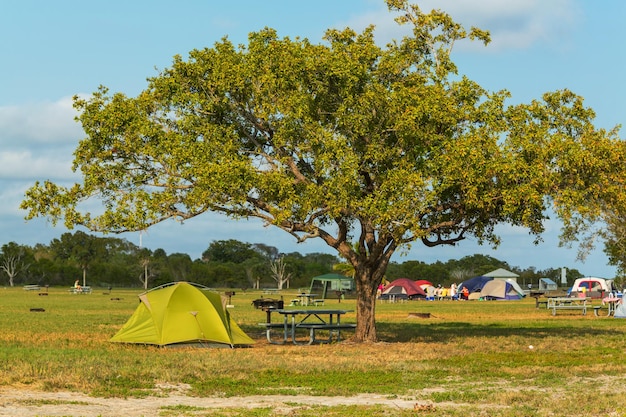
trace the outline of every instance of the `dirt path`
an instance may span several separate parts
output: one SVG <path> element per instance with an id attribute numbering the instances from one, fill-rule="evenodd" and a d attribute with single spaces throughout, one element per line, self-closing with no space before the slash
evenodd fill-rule
<path id="1" fill-rule="evenodd" d="M 272 408 L 277 413 L 288 415 L 299 403 L 303 406 L 322 405 L 387 405 L 394 408 L 415 408 L 416 400 L 391 399 L 386 396 L 373 394 L 366 394 L 349 397 L 326 397 L 301 395 L 295 396 L 281 395 L 217 398 L 202 398 L 185 396 L 184 390 L 172 390 L 168 395 L 155 397 L 126 399 L 112 398 L 94 398 L 80 393 L 66 392 L 41 392 L 23 389 L 7 388 L 0 388 L 0 416 L 5 417 L 69 416 L 92 417 L 117 417 L 121 415 L 128 417 L 145 417 L 159 415 L 163 407 L 186 406 L 202 409 L 223 408 Z"/>

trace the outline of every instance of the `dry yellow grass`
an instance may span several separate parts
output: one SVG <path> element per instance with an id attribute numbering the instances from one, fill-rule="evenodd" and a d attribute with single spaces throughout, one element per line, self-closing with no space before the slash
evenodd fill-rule
<path id="1" fill-rule="evenodd" d="M 204 397 L 218 396 L 291 395 L 331 396 L 373 394 L 434 405 L 432 409 L 419 411 L 439 415 L 488 415 L 511 416 L 544 416 L 609 415 L 626 410 L 624 333 L 626 321 L 567 312 L 553 317 L 545 308 L 536 310 L 532 299 L 516 302 L 414 302 L 376 305 L 380 343 L 355 344 L 348 341 L 337 344 L 308 346 L 269 345 L 257 323 L 264 320 L 265 313 L 252 307 L 251 302 L 259 293 L 237 293 L 231 314 L 257 343 L 250 349 L 170 349 L 112 344 L 107 341 L 126 320 L 137 306 L 137 291 L 119 291 L 112 296 L 95 293 L 87 296 L 69 295 L 62 289 L 51 289 L 50 296 L 42 297 L 16 289 L 0 290 L 3 303 L 0 315 L 0 386 L 54 391 L 61 390 L 80 391 L 108 397 L 140 397 L 153 394 L 156 385 L 189 385 L 188 395 Z M 323 412 L 329 415 L 364 415 L 338 404 Z M 354 308 L 354 300 L 328 301 L 326 307 Z M 397 416 L 410 415 L 404 408 L 383 415 Z M 430 318 L 410 317 L 411 312 L 430 313 Z M 44 313 L 29 313 L 31 307 L 46 308 Z M 581 391 L 583 404 L 572 404 L 572 398 L 580 398 Z M 346 321 L 355 320 L 354 314 L 346 316 Z M 314 415 L 301 410 L 299 416 Z"/>

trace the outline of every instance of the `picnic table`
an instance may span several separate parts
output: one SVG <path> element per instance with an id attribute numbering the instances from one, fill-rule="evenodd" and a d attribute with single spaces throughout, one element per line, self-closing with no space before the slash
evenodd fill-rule
<path id="1" fill-rule="evenodd" d="M 586 297 L 549 297 L 547 300 L 547 309 L 552 311 L 552 315 L 556 315 L 557 310 L 581 310 L 583 315 L 586 315 L 586 310 L 590 305 L 591 307 L 590 298 Z"/>
<path id="2" fill-rule="evenodd" d="M 594 314 L 599 317 L 603 306 L 607 305 L 606 314 L 608 316 L 614 315 L 616 309 L 618 304 L 620 303 L 622 299 L 616 296 L 608 296 L 602 299 L 602 305 L 598 306 L 594 306 Z"/>
<path id="3" fill-rule="evenodd" d="M 353 311 L 351 310 L 325 309 L 267 309 L 267 321 L 259 324 L 265 327 L 268 342 L 274 344 L 285 344 L 290 338 L 292 343 L 298 345 L 318 343 L 331 343 L 334 338 L 337 342 L 341 340 L 341 330 L 347 330 L 356 328 L 356 324 L 350 323 L 341 323 L 341 316 Z M 316 334 L 317 331 L 324 331 L 328 332 L 328 339 L 322 340 L 317 339 Z M 298 341 L 298 330 L 304 330 L 307 336 L 304 342 Z M 282 322 L 272 322 L 271 317 L 272 313 L 276 313 L 282 316 Z M 282 338 L 275 340 L 272 336 L 272 329 L 282 333 Z"/>
<path id="4" fill-rule="evenodd" d="M 281 296 L 281 299 L 267 298 L 262 298 L 253 300 L 252 303 L 256 309 L 265 309 L 263 310 L 272 309 L 281 309 L 285 306 Z"/>
<path id="5" fill-rule="evenodd" d="M 40 290 L 40 286 L 38 285 L 24 285 L 23 289 L 26 291 L 38 291 Z"/>
<path id="6" fill-rule="evenodd" d="M 318 294 L 310 293 L 302 293 L 297 296 L 299 297 L 301 305 L 306 306 L 314 304 L 315 298 L 316 298 Z"/>
<path id="7" fill-rule="evenodd" d="M 90 286 L 82 286 L 80 287 L 71 287 L 68 291 L 74 294 L 91 294 L 92 290 Z"/>
<path id="8" fill-rule="evenodd" d="M 547 307 L 547 305 L 548 301 L 547 298 L 541 300 L 539 296 L 535 296 L 535 305 L 536 309 L 537 309 L 543 306 L 543 307 Z"/>

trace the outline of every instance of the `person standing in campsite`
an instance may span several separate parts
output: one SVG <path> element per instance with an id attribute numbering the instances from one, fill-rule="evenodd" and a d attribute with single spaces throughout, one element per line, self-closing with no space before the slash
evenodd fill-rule
<path id="1" fill-rule="evenodd" d="M 448 298 L 448 289 L 446 287 L 442 287 L 441 290 L 441 294 L 439 294 L 439 299 L 442 300 L 446 300 L 444 299 Z"/>
<path id="2" fill-rule="evenodd" d="M 435 299 L 435 287 L 431 285 L 430 284 L 427 288 L 427 298 L 425 298 L 429 301 L 431 301 Z"/>
<path id="3" fill-rule="evenodd" d="M 456 283 L 453 282 L 450 287 L 449 295 L 452 300 L 455 300 L 457 296 L 457 288 Z"/>

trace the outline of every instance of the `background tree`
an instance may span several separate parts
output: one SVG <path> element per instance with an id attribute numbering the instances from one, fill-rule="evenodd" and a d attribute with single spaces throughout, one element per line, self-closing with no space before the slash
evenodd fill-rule
<path id="1" fill-rule="evenodd" d="M 348 277 L 354 278 L 355 274 L 355 271 L 354 266 L 348 263 L 338 263 L 333 265 L 333 270 L 339 273 Z"/>
<path id="2" fill-rule="evenodd" d="M 304 275 L 308 278 L 325 274 L 333 270 L 333 267 L 338 261 L 337 257 L 330 254 L 313 252 L 315 253 L 308 253 L 303 256 L 304 270 Z M 311 281 L 307 281 L 307 287 L 310 282 Z M 288 260 L 289 256 L 285 259 Z"/>
<path id="3" fill-rule="evenodd" d="M 351 29 L 327 31 L 322 45 L 303 39 L 279 38 L 271 28 L 250 35 L 247 45 L 237 47 L 226 38 L 209 48 L 191 51 L 187 60 L 176 56 L 172 66 L 150 80 L 148 87 L 134 98 L 118 93 L 112 95 L 103 87 L 87 99 L 75 98 L 78 117 L 87 136 L 76 149 L 74 166 L 84 177 L 83 183 L 66 188 L 47 181 L 28 189 L 22 208 L 28 210 L 27 219 L 43 215 L 56 222 L 62 219 L 68 227 L 83 225 L 92 230 L 118 232 L 142 230 L 166 219 L 185 220 L 209 211 L 218 211 L 237 219 L 258 218 L 293 235 L 298 242 L 317 237 L 337 251 L 341 258 L 355 267 L 357 323 L 354 341 L 377 341 L 375 322 L 376 290 L 396 249 L 418 240 L 427 247 L 456 244 L 471 235 L 480 243 L 499 244 L 495 226 L 504 223 L 526 228 L 539 240 L 550 207 L 563 222 L 563 240 L 585 239 L 604 204 L 621 193 L 623 185 L 623 146 L 615 131 L 595 130 L 593 111 L 584 107 L 582 98 L 568 91 L 551 92 L 528 104 L 505 105 L 508 91 L 488 92 L 467 77 L 460 76 L 451 58 L 452 45 L 467 38 L 488 42 L 489 34 L 478 29 L 467 30 L 440 11 L 426 14 L 404 0 L 386 0 L 391 11 L 399 12 L 398 23 L 410 26 L 411 34 L 382 48 L 376 44 L 372 26 L 357 34 Z M 103 201 L 104 212 L 96 216 L 81 210 L 81 203 L 92 196 Z"/>
<path id="4" fill-rule="evenodd" d="M 461 268 L 457 268 L 453 270 L 449 273 L 451 280 L 456 283 L 460 283 L 467 279 L 471 278 L 473 276 L 473 272 L 470 270 Z"/>
<path id="5" fill-rule="evenodd" d="M 279 256 L 279 252 L 276 247 L 261 243 L 256 243 L 251 246 L 263 257 L 263 258 L 270 261 L 275 259 Z"/>
<path id="6" fill-rule="evenodd" d="M 258 289 L 260 288 L 261 279 L 263 275 L 268 276 L 270 275 L 270 263 L 276 258 L 264 259 L 254 258 L 250 258 L 239 264 L 243 268 L 245 272 L 248 285 L 253 288 Z"/>
<path id="7" fill-rule="evenodd" d="M 167 264 L 173 281 L 189 281 L 189 276 L 192 270 L 192 265 L 193 263 L 191 258 L 188 254 L 182 253 L 173 253 L 167 257 Z"/>
<path id="8" fill-rule="evenodd" d="M 285 261 L 283 256 L 276 259 L 270 262 L 270 268 L 272 277 L 276 282 L 278 290 L 282 289 L 286 284 L 289 289 L 289 282 L 291 278 L 291 274 L 287 270 Z"/>
<path id="9" fill-rule="evenodd" d="M 500 268 L 510 270 L 514 269 L 507 263 L 490 256 L 479 254 L 473 254 L 475 255 L 466 256 L 458 260 L 450 261 L 454 268 L 469 271 L 470 277 L 481 275 Z"/>
<path id="10" fill-rule="evenodd" d="M 261 253 L 251 244 L 232 239 L 211 242 L 209 246 L 202 254 L 202 259 L 206 261 L 213 261 L 226 262 L 241 263 L 250 258 L 261 258 Z"/>
<path id="11" fill-rule="evenodd" d="M 7 275 L 9 282 L 9 286 L 13 287 L 15 283 L 15 279 L 18 274 L 27 272 L 30 264 L 26 260 L 27 251 L 24 247 L 14 242 L 9 242 L 9 243 L 2 245 L 0 256 L 0 271 L 3 271 Z"/>
<path id="12" fill-rule="evenodd" d="M 53 239 L 50 246 L 53 251 L 58 258 L 75 263 L 80 268 L 82 275 L 82 285 L 86 287 L 86 279 L 87 271 L 94 261 L 104 259 L 107 254 L 106 240 L 88 234 L 77 230 L 74 234 L 70 233 L 63 233 L 59 239 Z"/>
<path id="13" fill-rule="evenodd" d="M 151 278 L 154 277 L 154 272 L 152 268 L 152 251 L 146 248 L 141 248 L 137 254 L 138 258 L 138 262 L 141 267 L 141 272 L 139 276 L 139 280 L 142 284 L 144 289 L 148 289 L 148 285 Z"/>
<path id="14" fill-rule="evenodd" d="M 154 267 L 152 272 L 157 271 L 154 275 L 153 283 L 155 286 L 165 284 L 174 281 L 175 279 L 171 274 L 169 267 L 168 256 L 165 250 L 159 248 L 153 251 L 152 258 Z"/>
<path id="15" fill-rule="evenodd" d="M 202 260 L 210 264 L 215 263 L 229 263 L 238 266 L 239 269 L 244 271 L 248 286 L 255 288 L 259 288 L 262 275 L 269 275 L 269 265 L 277 256 L 278 250 L 274 247 L 260 243 L 253 244 L 241 242 L 234 239 L 229 240 L 213 241 L 209 246 L 202 254 Z M 235 275 L 233 270 L 229 275 Z"/>

